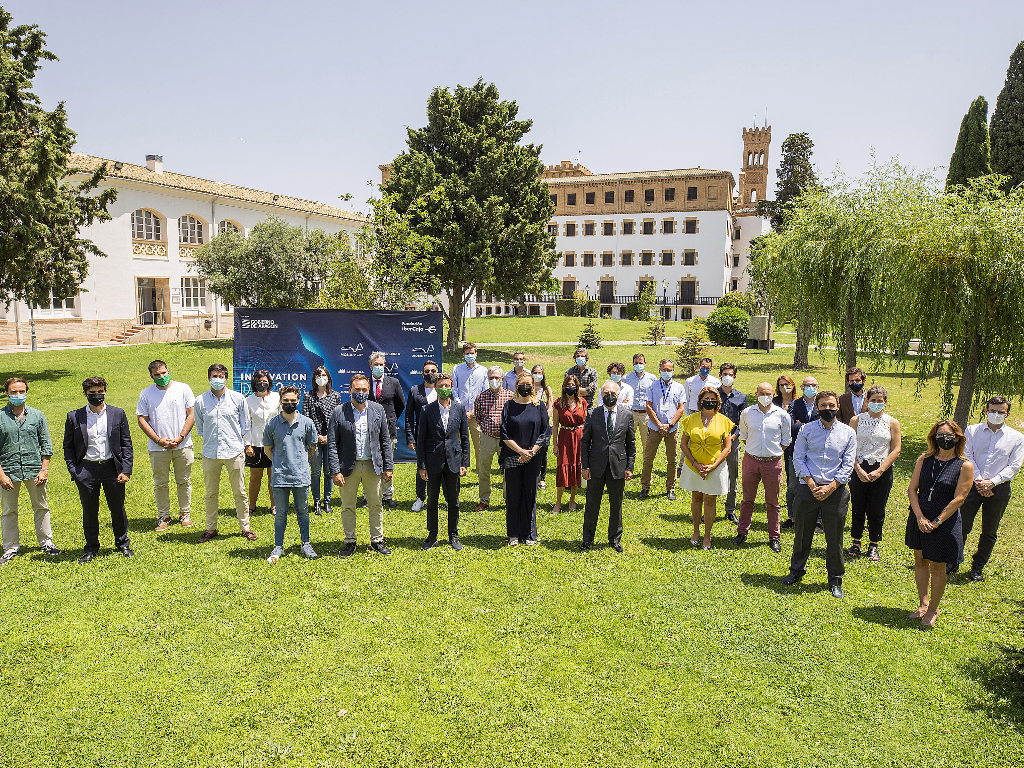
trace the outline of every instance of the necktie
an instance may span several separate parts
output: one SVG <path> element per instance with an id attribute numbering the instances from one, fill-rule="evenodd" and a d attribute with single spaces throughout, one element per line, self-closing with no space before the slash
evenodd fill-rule
<path id="1" fill-rule="evenodd" d="M 376 384 L 376 399 L 379 401 L 381 397 L 381 381 L 377 379 Z"/>
<path id="2" fill-rule="evenodd" d="M 610 442 L 613 428 L 612 417 L 612 413 L 609 409 L 607 412 L 607 434 Z"/>

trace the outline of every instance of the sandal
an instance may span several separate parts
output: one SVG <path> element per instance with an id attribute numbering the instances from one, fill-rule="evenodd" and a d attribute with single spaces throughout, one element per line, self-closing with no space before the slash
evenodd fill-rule
<path id="1" fill-rule="evenodd" d="M 701 542 L 696 538 L 698 537 L 692 537 L 690 540 L 691 545 L 695 547 L 700 546 Z"/>

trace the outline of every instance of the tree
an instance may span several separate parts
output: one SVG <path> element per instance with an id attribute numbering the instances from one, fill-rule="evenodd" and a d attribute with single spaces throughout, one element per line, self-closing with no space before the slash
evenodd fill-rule
<path id="1" fill-rule="evenodd" d="M 431 93 L 427 105 L 427 125 L 421 129 L 407 129 L 407 150 L 393 160 L 390 178 L 381 187 L 396 212 L 410 215 L 411 229 L 431 242 L 434 259 L 430 271 L 449 301 L 445 311 L 449 323 L 447 350 L 454 351 L 459 340 L 464 305 L 477 289 L 494 295 L 509 302 L 525 294 L 539 293 L 549 281 L 558 259 L 553 238 L 545 228 L 554 211 L 547 185 L 541 180 L 540 145 L 520 144 L 533 125 L 531 120 L 518 120 L 518 105 L 513 101 L 501 101 L 496 86 L 478 80 L 474 86 L 456 86 L 453 91 L 438 87 Z"/>
<path id="2" fill-rule="evenodd" d="M 1004 85 L 997 99 L 991 122 L 990 132 L 991 138 L 991 166 L 993 172 L 1009 177 L 1009 184 L 1014 187 L 1024 181 L 1024 41 L 1021 41 L 1011 55 Z"/>
<path id="3" fill-rule="evenodd" d="M 645 338 L 650 340 L 652 345 L 658 346 L 664 338 L 666 330 L 666 321 L 660 316 L 651 320 Z"/>
<path id="4" fill-rule="evenodd" d="M 578 346 L 587 348 L 588 350 L 600 348 L 602 342 L 600 334 L 592 318 L 584 327 L 578 338 Z"/>
<path id="5" fill-rule="evenodd" d="M 950 192 L 957 186 L 965 185 L 967 180 L 992 173 L 990 154 L 991 150 L 988 126 L 988 104 L 984 97 L 979 96 L 971 105 L 962 122 L 953 154 L 950 159 L 945 191 Z"/>
<path id="6" fill-rule="evenodd" d="M 688 377 L 696 374 L 699 369 L 700 360 L 708 355 L 710 350 L 707 333 L 703 324 L 689 322 L 681 333 L 680 344 L 675 350 L 678 366 L 676 373 Z"/>
<path id="7" fill-rule="evenodd" d="M 74 297 L 88 273 L 88 256 L 106 256 L 90 240 L 78 237 L 80 227 L 111 219 L 106 207 L 116 199 L 116 189 L 94 193 L 107 172 L 104 164 L 82 183 L 63 180 L 79 170 L 67 164 L 77 135 L 69 128 L 63 102 L 50 112 L 41 107 L 39 98 L 30 89 L 35 76 L 44 61 L 57 61 L 57 57 L 45 47 L 45 34 L 35 25 L 11 26 L 12 16 L 0 7 L 0 202 L 0 301 L 22 300 L 37 305 L 49 302 L 50 296 Z"/>

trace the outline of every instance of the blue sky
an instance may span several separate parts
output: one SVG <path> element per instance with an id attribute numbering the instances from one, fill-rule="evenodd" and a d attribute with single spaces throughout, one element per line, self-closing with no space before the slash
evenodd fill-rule
<path id="1" fill-rule="evenodd" d="M 994 107 L 1011 53 L 1024 36 L 1024 2 L 745 2 L 531 2 L 267 2 L 263 0 L 156 3 L 50 0 L 0 0 L 18 23 L 38 23 L 61 61 L 46 65 L 35 85 L 48 108 L 65 100 L 81 151 L 140 164 L 147 153 L 163 154 L 165 169 L 361 209 L 382 164 L 404 149 L 405 126 L 422 126 L 431 88 L 488 79 L 535 124 L 529 139 L 544 146 L 542 158 L 548 164 L 577 157 L 595 173 L 699 166 L 739 171 L 742 129 L 768 117 L 773 129 L 772 170 L 786 134 L 806 130 L 815 143 L 815 162 L 826 176 L 839 164 L 848 175 L 864 172 L 873 147 L 879 159 L 897 156 L 921 169 L 947 164 L 963 114 L 979 93 Z M 344 192 L 356 196 L 351 204 L 336 200 Z"/>

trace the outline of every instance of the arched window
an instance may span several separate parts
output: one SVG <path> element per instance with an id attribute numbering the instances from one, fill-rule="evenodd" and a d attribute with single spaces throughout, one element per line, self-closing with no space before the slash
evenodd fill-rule
<path id="1" fill-rule="evenodd" d="M 190 215 L 185 215 L 179 218 L 179 235 L 180 243 L 200 245 L 204 243 L 203 223 L 195 217 Z"/>
<path id="2" fill-rule="evenodd" d="M 159 215 L 151 211 L 140 208 L 133 212 L 131 218 L 132 234 L 132 238 L 136 240 L 143 240 L 158 241 L 162 240 L 161 231 L 161 219 Z"/>
<path id="3" fill-rule="evenodd" d="M 759 153 L 759 158 L 758 165 L 763 167 L 764 163 L 764 152 Z"/>
<path id="4" fill-rule="evenodd" d="M 748 167 L 753 165 L 753 154 L 750 152 L 748 152 L 747 163 Z"/>
<path id="5" fill-rule="evenodd" d="M 750 201 L 751 202 L 756 202 L 757 200 L 757 194 L 756 190 L 751 190 Z"/>
<path id="6" fill-rule="evenodd" d="M 238 233 L 241 231 L 240 226 L 231 220 L 221 220 L 218 225 L 218 232 L 221 234 L 229 232 Z"/>

